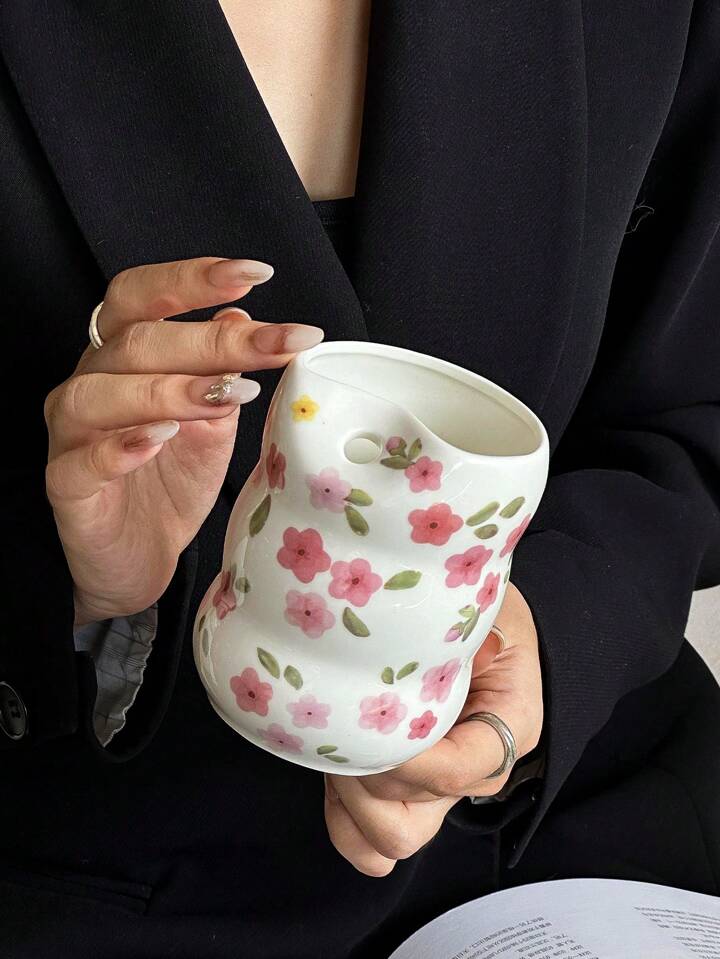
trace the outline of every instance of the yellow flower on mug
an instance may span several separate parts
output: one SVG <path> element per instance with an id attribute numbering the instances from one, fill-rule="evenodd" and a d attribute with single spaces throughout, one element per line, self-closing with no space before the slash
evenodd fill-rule
<path id="1" fill-rule="evenodd" d="M 319 405 L 310 398 L 309 396 L 305 394 L 291 404 L 294 421 L 312 421 L 319 409 Z"/>

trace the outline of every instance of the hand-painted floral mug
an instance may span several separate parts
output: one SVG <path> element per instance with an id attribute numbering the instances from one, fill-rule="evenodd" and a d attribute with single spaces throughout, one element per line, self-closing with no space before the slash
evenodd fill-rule
<path id="1" fill-rule="evenodd" d="M 357 775 L 383 771 L 408 760 L 441 739 L 456 719 L 467 696 L 473 656 L 486 637 L 505 592 L 513 550 L 537 507 L 548 476 L 548 441 L 542 422 L 515 397 L 483 377 L 436 358 L 385 345 L 363 342 L 323 343 L 296 356 L 283 375 L 268 413 L 260 460 L 237 499 L 227 530 L 222 568 L 199 607 L 194 630 L 195 661 L 213 707 L 226 722 L 248 740 L 291 761 L 320 770 Z"/>

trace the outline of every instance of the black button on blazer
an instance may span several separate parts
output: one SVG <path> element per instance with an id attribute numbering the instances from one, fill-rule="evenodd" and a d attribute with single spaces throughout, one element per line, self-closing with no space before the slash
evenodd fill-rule
<path id="1" fill-rule="evenodd" d="M 292 165 L 216 1 L 6 0 L 0 7 L 0 178 L 4 391 L 3 586 L 0 675 L 25 705 L 26 736 L 0 735 L 0 925 L 18 955 L 158 956 L 263 956 L 380 956 L 433 914 L 499 885 L 563 875 L 626 875 L 717 892 L 720 852 L 717 687 L 682 638 L 692 590 L 720 581 L 719 129 L 720 9 L 712 0 L 501 2 L 378 0 L 373 7 L 351 257 L 342 265 Z M 209 708 L 192 663 L 189 632 L 195 607 L 219 565 L 227 513 L 258 455 L 263 417 L 277 375 L 263 374 L 264 397 L 245 409 L 224 490 L 160 603 L 160 627 L 141 691 L 122 732 L 103 750 L 92 736 L 93 663 L 73 649 L 71 582 L 44 493 L 45 393 L 71 373 L 86 343 L 88 318 L 113 275 L 130 266 L 203 255 L 258 258 L 274 265 L 276 275 L 241 301 L 256 319 L 322 324 L 329 339 L 368 338 L 432 353 L 486 375 L 519 396 L 545 420 L 552 446 L 551 478 L 540 509 L 516 551 L 512 575 L 536 618 L 544 667 L 546 774 L 534 802 L 519 791 L 495 807 L 459 803 L 435 841 L 380 882 L 358 875 L 333 851 L 324 832 L 321 777 L 256 750 L 222 724 Z"/>

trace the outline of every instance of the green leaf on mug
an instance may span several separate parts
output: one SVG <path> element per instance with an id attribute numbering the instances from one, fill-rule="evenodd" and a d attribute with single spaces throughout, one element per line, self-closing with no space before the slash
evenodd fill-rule
<path id="1" fill-rule="evenodd" d="M 264 667 L 273 677 L 278 678 L 280 677 L 280 670 L 278 662 L 270 653 L 263 649 L 258 647 L 257 652 L 258 658 L 260 662 Z"/>
<path id="2" fill-rule="evenodd" d="M 514 516 L 525 502 L 525 497 L 520 496 L 509 502 L 500 512 L 500 516 L 507 518 Z"/>
<path id="3" fill-rule="evenodd" d="M 491 517 L 496 512 L 500 505 L 499 501 L 493 501 L 471 516 L 466 521 L 466 525 L 473 526 L 478 525 Z"/>
<path id="4" fill-rule="evenodd" d="M 418 437 L 412 444 L 408 452 L 408 458 L 411 460 L 415 460 L 419 455 L 422 451 L 422 442 Z"/>
<path id="5" fill-rule="evenodd" d="M 407 663 L 407 664 L 400 669 L 397 674 L 396 678 L 398 681 L 413 673 L 417 669 L 420 664 L 416 661 Z"/>
<path id="6" fill-rule="evenodd" d="M 203 652 L 207 657 L 209 654 L 209 634 L 207 629 L 202 629 L 201 642 Z"/>
<path id="7" fill-rule="evenodd" d="M 381 675 L 382 682 L 386 684 L 394 684 L 394 670 L 390 667 L 385 667 L 382 672 Z"/>
<path id="8" fill-rule="evenodd" d="M 285 669 L 283 675 L 286 681 L 294 688 L 298 691 L 303 685 L 303 681 L 300 673 L 293 665 L 288 665 Z"/>
<path id="9" fill-rule="evenodd" d="M 403 470 L 411 465 L 410 459 L 403 455 L 394 454 L 389 457 L 383 458 L 380 462 L 380 464 L 392 469 Z"/>
<path id="10" fill-rule="evenodd" d="M 469 619 L 465 625 L 462 637 L 462 642 L 466 641 L 474 630 L 478 622 L 481 614 L 478 608 L 475 612 L 471 619 Z"/>
<path id="11" fill-rule="evenodd" d="M 361 489 L 353 488 L 345 499 L 348 502 L 356 506 L 372 506 L 373 500 L 371 496 Z"/>
<path id="12" fill-rule="evenodd" d="M 422 576 L 421 572 L 414 570 L 404 570 L 392 576 L 384 585 L 384 589 L 391 590 L 401 590 L 413 588 L 417 585 Z"/>
<path id="13" fill-rule="evenodd" d="M 358 637 L 369 637 L 370 631 L 358 616 L 348 607 L 343 610 L 342 618 L 343 624 L 350 633 Z"/>
<path id="14" fill-rule="evenodd" d="M 251 588 L 249 581 L 246 577 L 242 576 L 236 580 L 235 585 L 236 589 L 241 593 L 248 594 Z"/>
<path id="15" fill-rule="evenodd" d="M 230 569 L 230 582 L 233 583 L 237 575 L 237 564 L 232 562 Z"/>
<path id="16" fill-rule="evenodd" d="M 405 456 L 406 454 L 406 442 L 403 438 L 399 438 L 399 443 L 391 448 L 387 447 L 388 451 L 391 455 L 396 455 L 394 454 Z"/>
<path id="17" fill-rule="evenodd" d="M 337 751 L 338 747 L 334 745 L 322 745 L 322 746 L 317 747 L 316 753 L 320 755 L 327 755 Z"/>
<path id="18" fill-rule="evenodd" d="M 369 531 L 369 527 L 367 522 L 359 512 L 351 506 L 345 506 L 345 513 L 349 525 L 353 532 L 364 537 Z"/>
<path id="19" fill-rule="evenodd" d="M 472 605 L 468 605 L 459 610 L 460 615 L 467 619 L 473 615 L 475 611 L 475 607 Z"/>
<path id="20" fill-rule="evenodd" d="M 251 515 L 249 523 L 249 530 L 250 536 L 255 536 L 262 530 L 269 516 L 271 504 L 271 494 L 267 494 L 261 503 Z"/>
<path id="21" fill-rule="evenodd" d="M 327 755 L 326 757 L 327 759 L 337 763 L 345 763 L 349 762 L 349 759 L 343 756 L 338 755 Z"/>
<path id="22" fill-rule="evenodd" d="M 474 535 L 481 539 L 487 539 L 496 535 L 498 531 L 498 526 L 494 524 L 487 524 L 474 530 Z"/>

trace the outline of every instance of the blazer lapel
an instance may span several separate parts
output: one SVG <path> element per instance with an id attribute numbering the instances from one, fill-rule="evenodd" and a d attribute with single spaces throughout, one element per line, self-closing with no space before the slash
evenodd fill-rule
<path id="1" fill-rule="evenodd" d="M 205 255 L 254 257 L 275 265 L 273 281 L 254 289 L 242 302 L 256 319 L 303 321 L 323 325 L 329 338 L 373 338 L 435 353 L 475 369 L 517 393 L 540 412 L 559 367 L 572 308 L 582 244 L 587 140 L 583 34 L 579 0 L 542 0 L 480 4 L 473 0 L 376 0 L 372 12 L 365 107 L 356 194 L 356 250 L 346 272 L 338 260 L 256 88 L 217 0 L 179 4 L 171 0 L 49 0 L 33 3 L 16 0 L 0 7 L 1 50 L 47 157 L 106 280 L 126 266 Z"/>
<path id="2" fill-rule="evenodd" d="M 274 265 L 276 273 L 271 283 L 253 290 L 243 302 L 256 319 L 329 322 L 336 337 L 365 338 L 362 313 L 353 290 L 266 109 L 216 0 L 179 4 L 171 0 L 143 0 L 121 3 L 111 0 L 81 3 L 10 4 L 3 44 L 8 63 L 47 156 L 106 279 L 128 266 L 206 255 L 260 258 Z M 25 55 L 31 45 L 35 48 L 31 62 Z"/>

